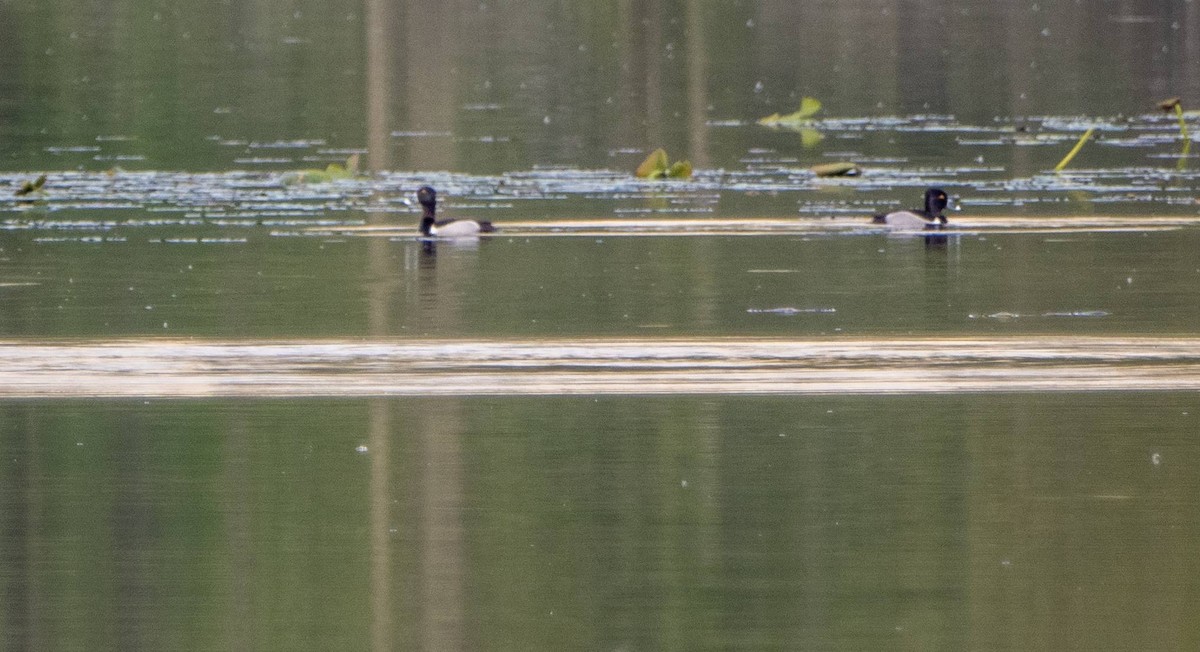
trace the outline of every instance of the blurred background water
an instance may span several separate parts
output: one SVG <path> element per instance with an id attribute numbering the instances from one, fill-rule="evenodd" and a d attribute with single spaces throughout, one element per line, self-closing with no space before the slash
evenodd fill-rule
<path id="1" fill-rule="evenodd" d="M 466 342 L 501 350 L 512 343 L 633 341 L 650 354 L 670 338 L 866 343 L 902 340 L 1153 336 L 1190 343 L 1200 315 L 1196 174 L 1174 117 L 1155 105 L 1176 95 L 1187 110 L 1200 101 L 1200 12 L 1194 3 L 770 2 L 81 2 L 0 0 L 0 357 L 9 364 L 44 341 L 80 348 L 79 360 L 46 359 L 42 370 L 71 379 L 105 366 L 104 345 L 128 341 L 169 350 L 178 342 L 382 344 Z M 1200 632 L 1191 615 L 1200 579 L 1188 557 L 1200 539 L 1194 391 L 1009 391 L 996 387 L 922 395 L 704 393 L 649 396 L 634 387 L 590 396 L 504 395 L 291 397 L 212 389 L 187 399 L 101 397 L 0 390 L 0 633 L 4 649 L 693 649 L 1058 648 L 1195 649 Z M 857 226 L 874 210 L 912 204 L 935 182 L 963 198 L 945 240 L 889 235 Z M 422 182 L 439 186 L 447 214 L 496 220 L 500 236 L 466 244 L 417 242 L 411 192 Z M 693 180 L 654 184 L 629 173 L 657 146 L 697 166 Z M 341 161 L 359 153 L 364 173 L 335 183 L 285 185 L 285 173 Z M 768 129 L 757 118 L 792 111 L 806 95 L 825 104 L 809 132 Z M 722 225 L 753 218 L 772 228 L 697 235 L 698 226 L 651 227 L 684 219 Z M 859 178 L 817 179 L 810 166 L 845 159 L 863 166 Z M 1089 126 L 1098 132 L 1061 176 L 1050 171 Z M 1195 381 L 1190 356 L 1164 360 L 1162 374 Z M 11 192 L 43 172 L 47 191 L 25 202 Z M 1002 377 L 1012 364 L 999 357 L 976 370 Z M 1111 360 L 1115 387 L 1136 352 Z M 586 235 L 582 219 L 626 224 Z M 326 371 L 298 371 L 316 387 Z"/>

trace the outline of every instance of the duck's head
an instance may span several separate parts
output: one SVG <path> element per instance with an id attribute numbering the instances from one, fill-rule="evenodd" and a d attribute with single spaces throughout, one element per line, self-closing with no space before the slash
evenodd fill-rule
<path id="1" fill-rule="evenodd" d="M 926 212 L 929 216 L 934 217 L 943 224 L 947 223 L 947 218 L 942 214 L 949 204 L 949 198 L 946 192 L 940 188 L 932 187 L 926 190 L 924 199 Z"/>
<path id="2" fill-rule="evenodd" d="M 436 191 L 431 187 L 426 185 L 419 188 L 416 193 L 418 201 L 428 212 L 433 212 L 436 207 Z"/>

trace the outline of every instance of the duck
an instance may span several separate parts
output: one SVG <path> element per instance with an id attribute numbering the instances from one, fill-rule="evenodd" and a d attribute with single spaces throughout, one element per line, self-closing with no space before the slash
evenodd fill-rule
<path id="1" fill-rule="evenodd" d="M 902 210 L 873 216 L 872 224 L 883 224 L 891 227 L 903 229 L 940 229 L 949 222 L 943 213 L 950 202 L 947 193 L 940 188 L 932 187 L 926 190 L 924 194 L 924 210 Z"/>
<path id="2" fill-rule="evenodd" d="M 457 238 L 474 237 L 481 233 L 492 233 L 497 231 L 490 221 L 462 220 L 436 220 L 436 210 L 437 194 L 435 189 L 427 185 L 420 187 L 417 191 L 417 198 L 423 209 L 423 215 L 420 225 L 420 231 L 423 237 Z"/>

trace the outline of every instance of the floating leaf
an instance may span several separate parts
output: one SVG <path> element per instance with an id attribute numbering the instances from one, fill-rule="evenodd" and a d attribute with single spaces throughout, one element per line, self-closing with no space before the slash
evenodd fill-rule
<path id="1" fill-rule="evenodd" d="M 797 111 L 786 115 L 776 113 L 758 120 L 758 124 L 774 127 L 793 127 L 810 122 L 812 117 L 819 112 L 822 106 L 820 101 L 811 97 L 804 97 Z"/>
<path id="2" fill-rule="evenodd" d="M 801 119 L 811 118 L 814 115 L 819 112 L 822 106 L 820 101 L 811 97 L 803 97 L 801 103 L 800 108 L 794 115 L 798 116 Z"/>
<path id="3" fill-rule="evenodd" d="M 670 166 L 666 172 L 666 176 L 670 178 L 677 178 L 686 179 L 691 177 L 693 170 L 692 164 L 688 161 L 685 160 L 681 161 L 677 161 Z"/>
<path id="4" fill-rule="evenodd" d="M 27 181 L 13 194 L 16 196 L 24 196 L 36 192 L 42 192 L 47 179 L 46 175 L 42 174 L 33 181 Z"/>
<path id="5" fill-rule="evenodd" d="M 332 180 L 330 175 L 326 170 L 308 169 L 306 170 L 296 171 L 285 173 L 281 178 L 281 184 L 286 185 L 307 184 L 326 183 Z"/>
<path id="6" fill-rule="evenodd" d="M 636 177 L 650 179 L 673 178 L 689 178 L 692 174 L 693 168 L 691 163 L 687 160 L 670 163 L 666 150 L 659 148 L 652 152 L 639 166 L 635 172 Z"/>
<path id="7" fill-rule="evenodd" d="M 664 149 L 660 148 L 650 153 L 647 157 L 638 167 L 635 172 L 635 175 L 640 178 L 658 178 L 662 176 L 669 166 L 667 153 Z"/>
<path id="8" fill-rule="evenodd" d="M 350 178 L 357 174 L 359 163 L 359 154 L 354 154 L 347 158 L 346 164 L 330 163 L 324 170 L 314 169 L 307 169 L 285 173 L 280 180 L 283 185 L 308 184 L 326 183 L 337 180 Z"/>
<path id="9" fill-rule="evenodd" d="M 835 176 L 857 176 L 861 174 L 861 169 L 858 165 L 848 162 L 836 162 L 816 165 L 811 168 L 812 172 L 818 176 L 824 177 Z"/>

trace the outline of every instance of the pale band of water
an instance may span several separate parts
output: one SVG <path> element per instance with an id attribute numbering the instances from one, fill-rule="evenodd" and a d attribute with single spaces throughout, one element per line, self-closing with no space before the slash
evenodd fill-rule
<path id="1" fill-rule="evenodd" d="M 165 339 L 50 342 L 0 342 L 0 397 L 304 397 L 726 394 L 892 394 L 1081 391 L 1200 391 L 1200 337 L 1026 337 L 985 338 L 785 340 L 732 338 L 704 339 L 407 340 L 207 341 Z"/>
<path id="2" fill-rule="evenodd" d="M 549 221 L 504 221 L 496 225 L 500 231 L 491 237 L 533 237 L 750 236 L 827 234 L 833 232 L 877 232 L 882 228 L 869 222 L 869 213 L 856 216 L 831 217 L 687 219 L 658 216 L 640 219 L 584 219 Z M 971 218 L 955 215 L 950 226 L 944 231 L 915 231 L 922 234 L 934 233 L 949 236 L 967 236 L 989 234 L 1141 233 L 1176 230 L 1197 225 L 1200 221 L 1197 217 L 1149 216 L 1128 217 L 1108 216 L 1072 217 L 1068 218 L 993 216 Z M 416 234 L 416 222 L 399 220 L 393 224 L 349 225 L 319 225 L 305 228 L 309 233 L 392 237 Z"/>

